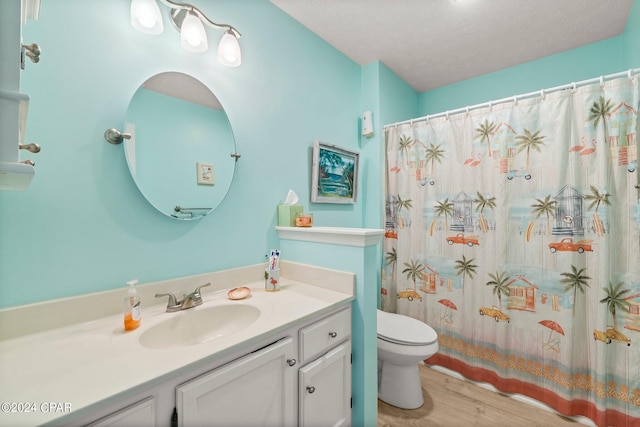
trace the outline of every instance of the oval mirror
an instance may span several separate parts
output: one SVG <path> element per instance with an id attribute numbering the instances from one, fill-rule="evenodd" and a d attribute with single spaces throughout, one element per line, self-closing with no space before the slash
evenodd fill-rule
<path id="1" fill-rule="evenodd" d="M 235 141 L 227 115 L 216 97 L 203 83 L 188 75 L 176 72 L 166 72 L 150 77 L 135 93 L 127 109 L 125 132 L 132 134 L 131 138 L 124 141 L 125 155 L 130 172 L 141 193 L 157 210 L 173 218 L 187 220 L 202 218 L 220 204 L 228 192 L 234 173 L 236 159 L 230 154 L 235 152 Z"/>

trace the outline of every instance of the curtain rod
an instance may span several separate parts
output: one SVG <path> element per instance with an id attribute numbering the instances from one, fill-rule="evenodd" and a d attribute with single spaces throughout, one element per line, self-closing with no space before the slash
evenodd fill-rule
<path id="1" fill-rule="evenodd" d="M 439 113 L 402 121 L 391 124 L 384 125 L 383 129 L 394 127 L 404 124 L 410 123 L 410 124 L 422 121 L 427 121 L 431 119 L 442 117 L 448 117 L 451 115 L 462 113 L 467 113 L 472 110 L 485 107 L 490 107 L 511 101 L 516 102 L 519 100 L 539 96 L 544 99 L 545 95 L 554 92 L 562 90 L 571 89 L 575 90 L 578 87 L 599 82 L 602 86 L 605 81 L 625 76 L 631 79 L 634 74 L 640 74 L 640 67 L 626 71 L 581 81 L 567 84 L 537 91 L 491 101 Z"/>

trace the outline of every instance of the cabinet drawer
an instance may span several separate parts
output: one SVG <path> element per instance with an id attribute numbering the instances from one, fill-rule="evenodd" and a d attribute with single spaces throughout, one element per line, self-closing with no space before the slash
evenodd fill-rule
<path id="1" fill-rule="evenodd" d="M 351 332 L 351 310 L 348 308 L 318 321 L 308 326 L 301 329 L 299 333 L 300 345 L 300 352 L 301 364 L 325 352 L 337 344 L 349 337 Z"/>

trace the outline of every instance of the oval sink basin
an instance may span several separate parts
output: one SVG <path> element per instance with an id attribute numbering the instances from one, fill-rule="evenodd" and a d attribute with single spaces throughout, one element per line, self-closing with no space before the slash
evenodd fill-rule
<path id="1" fill-rule="evenodd" d="M 261 315 L 260 308 L 250 305 L 222 305 L 210 307 L 190 309 L 173 314 L 167 314 L 168 318 L 145 331 L 139 336 L 139 341 L 142 346 L 153 349 L 165 349 L 176 348 L 200 344 L 238 332 L 255 322 Z"/>

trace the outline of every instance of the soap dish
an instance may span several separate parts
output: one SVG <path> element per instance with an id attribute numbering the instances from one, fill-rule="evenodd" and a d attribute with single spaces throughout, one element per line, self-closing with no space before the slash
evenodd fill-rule
<path id="1" fill-rule="evenodd" d="M 228 291 L 227 295 L 230 300 L 238 300 L 246 298 L 251 293 L 251 289 L 247 287 L 238 287 L 232 289 Z"/>

